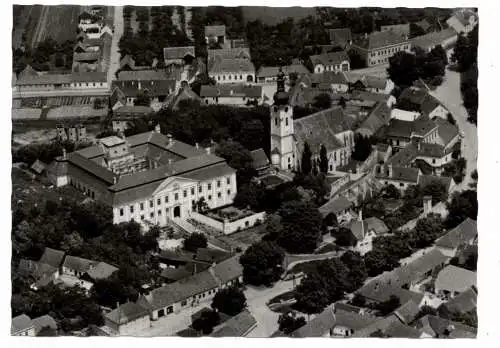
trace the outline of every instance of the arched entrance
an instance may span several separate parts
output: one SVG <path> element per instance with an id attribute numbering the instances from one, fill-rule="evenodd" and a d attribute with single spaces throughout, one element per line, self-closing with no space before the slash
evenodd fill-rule
<path id="1" fill-rule="evenodd" d="M 181 216 L 181 211 L 180 206 L 175 206 L 173 212 L 174 218 L 180 218 Z"/>

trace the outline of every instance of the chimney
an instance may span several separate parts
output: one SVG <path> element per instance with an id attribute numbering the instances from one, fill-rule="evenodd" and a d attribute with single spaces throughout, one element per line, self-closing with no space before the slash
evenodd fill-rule
<path id="1" fill-rule="evenodd" d="M 362 222 L 363 221 L 362 214 L 362 209 L 360 209 L 358 217 L 358 220 Z"/>
<path id="2" fill-rule="evenodd" d="M 196 149 L 199 149 L 199 143 L 196 142 L 195 145 Z"/>
<path id="3" fill-rule="evenodd" d="M 117 177 L 115 176 L 113 176 L 113 184 L 116 184 L 117 182 Z"/>
<path id="4" fill-rule="evenodd" d="M 62 149 L 63 155 L 62 154 L 64 160 L 65 158 L 66 160 L 67 152 L 66 154 L 66 149 L 64 148 Z"/>
<path id="5" fill-rule="evenodd" d="M 207 154 L 211 154 L 211 149 L 212 148 L 209 147 L 205 148 Z"/>
<path id="6" fill-rule="evenodd" d="M 424 215 L 426 216 L 431 212 L 432 206 L 432 196 L 424 196 L 423 199 L 423 203 Z"/>
<path id="7" fill-rule="evenodd" d="M 392 164 L 388 164 L 388 175 L 391 179 L 393 176 L 393 169 Z"/>
<path id="8" fill-rule="evenodd" d="M 364 36 L 365 39 L 369 38 L 368 37 L 368 33 L 365 33 Z"/>
<path id="9" fill-rule="evenodd" d="M 140 91 L 141 87 L 141 83 L 142 82 L 138 81 L 138 88 Z"/>
<path id="10" fill-rule="evenodd" d="M 167 134 L 168 144 L 170 147 L 173 143 L 173 138 L 171 134 L 169 134 L 171 133 Z"/>
<path id="11" fill-rule="evenodd" d="M 116 308 L 119 308 L 119 304 L 120 305 L 118 301 L 116 303 Z"/>
<path id="12" fill-rule="evenodd" d="M 160 124 L 157 124 L 155 127 L 155 132 L 157 133 L 161 133 L 161 129 Z"/>

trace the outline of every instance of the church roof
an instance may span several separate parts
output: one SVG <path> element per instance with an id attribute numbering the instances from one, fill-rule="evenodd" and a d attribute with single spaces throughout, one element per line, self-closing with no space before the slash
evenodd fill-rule
<path id="1" fill-rule="evenodd" d="M 345 115 L 341 107 L 336 106 L 302 118 L 294 120 L 294 129 L 298 147 L 300 150 L 306 141 L 309 145 L 313 154 L 319 153 L 321 145 L 325 146 L 328 152 L 340 148 L 344 146 L 336 135 L 340 133 L 351 129 L 353 125 L 354 121 Z"/>

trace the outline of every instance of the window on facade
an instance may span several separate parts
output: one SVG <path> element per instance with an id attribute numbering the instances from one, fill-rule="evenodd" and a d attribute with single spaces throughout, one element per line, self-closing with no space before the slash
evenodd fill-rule
<path id="1" fill-rule="evenodd" d="M 153 208 L 154 207 L 154 203 L 153 200 L 150 200 L 150 208 Z"/>
<path id="2" fill-rule="evenodd" d="M 225 80 L 225 75 L 223 75 L 223 80 Z"/>
<path id="3" fill-rule="evenodd" d="M 432 163 L 435 164 L 436 162 L 435 158 L 434 160 L 433 158 Z"/>
<path id="4" fill-rule="evenodd" d="M 228 177 L 227 180 L 227 185 L 230 185 L 230 177 Z"/>
<path id="5" fill-rule="evenodd" d="M 288 118 L 285 119 L 286 123 L 286 126 L 288 126 Z"/>
<path id="6" fill-rule="evenodd" d="M 400 183 L 399 185 L 400 187 L 404 187 L 404 183 Z"/>
<path id="7" fill-rule="evenodd" d="M 161 205 L 161 200 L 159 197 L 157 200 L 157 205 Z"/>
<path id="8" fill-rule="evenodd" d="M 195 194 L 195 190 L 193 186 L 191 189 L 191 195 L 194 195 Z"/>
<path id="9" fill-rule="evenodd" d="M 241 74 L 240 76 L 240 80 L 243 80 L 243 76 Z"/>
<path id="10" fill-rule="evenodd" d="M 187 190 L 183 190 L 183 196 L 184 198 L 187 197 Z"/>
<path id="11" fill-rule="evenodd" d="M 278 118 L 275 118 L 275 125 L 278 125 Z"/>
<path id="12" fill-rule="evenodd" d="M 144 210 L 144 203 L 140 203 L 140 209 L 141 211 Z"/>
<path id="13" fill-rule="evenodd" d="M 162 211 L 160 210 L 158 210 L 158 214 L 156 215 L 161 216 L 162 215 Z"/>
<path id="14" fill-rule="evenodd" d="M 198 188 L 198 192 L 201 193 L 202 193 L 202 185 L 199 185 Z"/>
<path id="15" fill-rule="evenodd" d="M 130 213 L 133 214 L 134 212 L 134 206 L 130 206 Z"/>
<path id="16" fill-rule="evenodd" d="M 168 195 L 164 197 L 166 198 L 164 199 L 166 204 L 167 202 L 168 204 L 169 199 Z"/>
<path id="17" fill-rule="evenodd" d="M 230 195 L 231 194 L 231 190 L 227 190 L 227 194 Z"/>
<path id="18" fill-rule="evenodd" d="M 178 199 L 178 193 L 175 193 L 174 196 L 175 201 L 179 200 Z"/>
<path id="19" fill-rule="evenodd" d="M 187 305 L 187 301 L 185 300 L 181 302 L 181 306 L 186 306 Z"/>
<path id="20" fill-rule="evenodd" d="M 211 188 L 211 184 L 210 182 L 207 186 L 208 190 L 211 190 L 212 186 Z"/>
<path id="21" fill-rule="evenodd" d="M 221 185 L 221 181 L 219 179 L 217 182 L 217 186 L 219 189 Z"/>
<path id="22" fill-rule="evenodd" d="M 230 76 L 229 74 L 228 79 L 231 80 L 231 75 Z"/>
<path id="23" fill-rule="evenodd" d="M 221 192 L 217 192 L 219 193 L 217 194 L 218 198 L 221 198 Z"/>
<path id="24" fill-rule="evenodd" d="M 208 195 L 208 199 L 209 201 L 212 200 L 212 195 Z"/>
<path id="25" fill-rule="evenodd" d="M 120 216 L 123 216 L 124 215 L 124 211 L 123 208 L 120 208 Z"/>

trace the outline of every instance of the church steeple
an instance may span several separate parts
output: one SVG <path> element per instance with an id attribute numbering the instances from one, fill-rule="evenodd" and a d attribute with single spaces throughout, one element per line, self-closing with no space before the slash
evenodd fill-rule
<path id="1" fill-rule="evenodd" d="M 288 92 L 287 94 L 285 91 L 285 75 L 283 71 L 282 67 L 280 67 L 279 70 L 277 77 L 277 91 L 274 95 L 274 104 L 277 105 L 287 105 L 289 100 Z"/>

